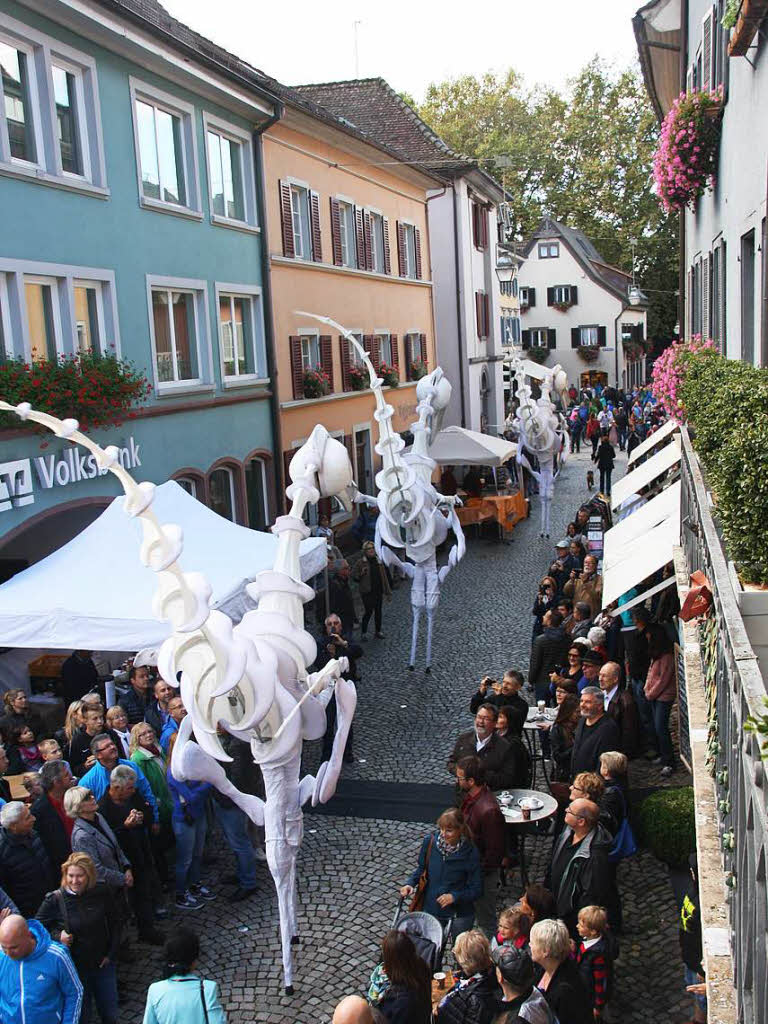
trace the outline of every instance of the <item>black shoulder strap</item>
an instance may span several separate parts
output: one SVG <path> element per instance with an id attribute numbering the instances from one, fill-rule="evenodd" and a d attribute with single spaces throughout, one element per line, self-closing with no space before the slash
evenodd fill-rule
<path id="1" fill-rule="evenodd" d="M 67 933 L 71 934 L 71 931 L 65 897 L 60 887 L 55 892 L 55 893 L 60 910 L 62 919 Z"/>
<path id="2" fill-rule="evenodd" d="M 204 1013 L 205 1024 L 209 1024 L 209 1017 L 204 988 L 204 983 L 202 977 L 200 980 L 200 995 Z"/>

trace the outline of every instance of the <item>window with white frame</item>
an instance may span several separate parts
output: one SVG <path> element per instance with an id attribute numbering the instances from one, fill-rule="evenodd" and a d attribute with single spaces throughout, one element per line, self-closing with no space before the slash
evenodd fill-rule
<path id="1" fill-rule="evenodd" d="M 241 228 L 257 228 L 257 211 L 254 187 L 255 175 L 250 135 L 244 130 L 217 120 L 205 112 L 204 119 L 206 134 L 206 152 L 208 171 L 211 218 L 214 223 Z"/>
<path id="2" fill-rule="evenodd" d="M 579 344 L 583 347 L 595 347 L 599 345 L 599 330 L 598 326 L 581 326 L 579 329 Z"/>
<path id="3" fill-rule="evenodd" d="M 376 335 L 379 343 L 379 361 L 389 367 L 393 367 L 392 350 L 392 340 L 390 332 L 380 332 Z"/>
<path id="4" fill-rule="evenodd" d="M 553 289 L 553 303 L 558 304 L 567 304 L 572 302 L 572 291 L 570 286 L 555 286 Z"/>
<path id="5" fill-rule="evenodd" d="M 385 261 L 384 219 L 382 214 L 373 212 L 370 215 L 371 248 L 372 270 L 382 274 L 386 272 Z"/>
<path id="6" fill-rule="evenodd" d="M 75 279 L 73 284 L 75 329 L 77 353 L 105 354 L 106 348 L 104 325 L 104 311 L 101 282 Z"/>
<path id="7" fill-rule="evenodd" d="M 417 276 L 416 244 L 416 229 L 414 225 L 405 223 L 403 226 L 403 235 L 405 246 L 405 254 L 406 276 L 415 280 Z"/>
<path id="8" fill-rule="evenodd" d="M 0 22 L 0 164 L 8 174 L 33 177 L 36 182 L 61 184 L 87 191 L 104 191 L 106 182 L 95 62 L 92 57 L 11 18 L 1 17 Z"/>
<path id="9" fill-rule="evenodd" d="M 34 362 L 66 355 L 120 353 L 120 348 L 114 271 L 22 260 L 0 258 L 0 317 L 8 357 Z"/>
<path id="10" fill-rule="evenodd" d="M 538 259 L 559 258 L 559 242 L 545 242 L 538 245 Z"/>
<path id="11" fill-rule="evenodd" d="M 295 256 L 302 259 L 312 260 L 311 223 L 309 188 L 292 183 L 290 187 L 291 199 L 291 218 L 292 222 Z"/>
<path id="12" fill-rule="evenodd" d="M 302 370 L 316 369 L 321 367 L 321 360 L 319 340 L 319 333 L 314 331 L 306 332 L 300 332 L 302 363 Z"/>
<path id="13" fill-rule="evenodd" d="M 547 328 L 539 329 L 530 329 L 530 346 L 548 347 L 549 339 L 549 331 Z"/>
<path id="14" fill-rule="evenodd" d="M 530 306 L 530 291 L 528 287 L 519 287 L 519 298 L 521 306 Z"/>
<path id="15" fill-rule="evenodd" d="M 267 495 L 265 464 L 261 458 L 253 458 L 247 463 L 245 472 L 246 492 L 249 524 L 252 529 L 261 530 L 266 530 L 269 522 L 269 513 Z"/>
<path id="16" fill-rule="evenodd" d="M 360 355 L 356 346 L 351 343 L 353 342 L 348 342 L 349 358 L 350 366 L 359 366 L 363 365 L 362 357 Z M 363 346 L 363 333 L 360 331 L 351 331 L 352 336 L 356 339 L 361 348 Z"/>
<path id="17" fill-rule="evenodd" d="M 260 293 L 238 293 L 229 291 L 229 286 L 217 286 L 217 294 L 222 367 L 222 376 L 225 382 L 233 383 L 242 378 L 254 379 L 265 378 L 267 373 L 262 311 Z"/>
<path id="18" fill-rule="evenodd" d="M 357 252 L 355 222 L 355 205 L 339 199 L 338 206 L 339 212 L 340 240 L 343 266 L 355 268 L 357 264 Z"/>
<path id="19" fill-rule="evenodd" d="M 209 500 L 210 508 L 217 514 L 233 522 L 237 522 L 236 511 L 236 499 L 234 471 L 228 467 L 220 467 L 209 474 Z"/>
<path id="20" fill-rule="evenodd" d="M 192 477 L 175 477 L 175 482 L 194 498 L 198 498 L 199 481 Z"/>
<path id="21" fill-rule="evenodd" d="M 193 389 L 209 388 L 213 385 L 208 315 L 206 282 L 182 279 L 147 276 L 147 282 L 156 388 L 160 394 Z"/>
<path id="22" fill-rule="evenodd" d="M 131 80 L 140 199 L 142 205 L 156 209 L 200 216 L 199 191 L 197 177 L 197 161 L 194 128 L 194 107 L 131 78 Z"/>

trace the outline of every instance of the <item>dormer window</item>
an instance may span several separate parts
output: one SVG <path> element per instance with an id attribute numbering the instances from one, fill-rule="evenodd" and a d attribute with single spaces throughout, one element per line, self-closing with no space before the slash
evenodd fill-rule
<path id="1" fill-rule="evenodd" d="M 559 242 L 545 242 L 538 245 L 538 255 L 539 259 L 559 258 Z"/>

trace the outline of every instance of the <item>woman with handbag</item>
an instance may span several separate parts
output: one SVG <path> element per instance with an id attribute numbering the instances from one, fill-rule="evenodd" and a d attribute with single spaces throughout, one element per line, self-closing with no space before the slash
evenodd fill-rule
<path id="1" fill-rule="evenodd" d="M 451 919 L 451 932 L 454 937 L 473 926 L 475 901 L 483 894 L 483 877 L 478 850 L 473 843 L 463 816 L 459 810 L 450 808 L 437 819 L 437 830 L 423 840 L 419 855 L 418 866 L 400 892 L 403 898 L 411 897 L 409 908 L 411 912 L 421 910 L 434 916 L 443 923 Z"/>
<path id="2" fill-rule="evenodd" d="M 91 1005 L 94 1000 L 102 1024 L 116 1024 L 118 1017 L 118 999 L 115 964 L 120 941 L 121 921 L 109 886 L 97 880 L 96 866 L 89 855 L 75 851 L 62 865 L 60 888 L 46 895 L 36 915 L 54 940 L 68 948 L 83 986 L 83 1002 L 79 1024 L 88 1024 L 91 1018 Z"/>
<path id="3" fill-rule="evenodd" d="M 226 1024 L 226 1015 L 219 999 L 217 981 L 203 980 L 195 971 L 199 953 L 199 940 L 191 930 L 181 927 L 165 944 L 166 979 L 151 984 L 148 991 L 143 1024 Z"/>
<path id="4" fill-rule="evenodd" d="M 606 784 L 600 808 L 609 812 L 616 825 L 613 841 L 608 854 L 609 869 L 611 882 L 609 899 L 606 906 L 609 924 L 614 931 L 619 931 L 622 926 L 622 910 L 618 892 L 616 875 L 619 862 L 635 854 L 637 850 L 636 840 L 628 816 L 628 759 L 622 752 L 610 751 L 600 755 L 600 774 Z"/>

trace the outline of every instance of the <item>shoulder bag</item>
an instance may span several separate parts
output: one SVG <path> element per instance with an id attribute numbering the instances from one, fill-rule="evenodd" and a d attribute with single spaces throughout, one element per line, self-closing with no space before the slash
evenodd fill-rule
<path id="1" fill-rule="evenodd" d="M 430 836 L 425 858 L 425 865 L 420 875 L 409 905 L 409 912 L 414 912 L 421 911 L 423 907 L 428 883 L 428 874 L 429 862 L 434 836 Z"/>

